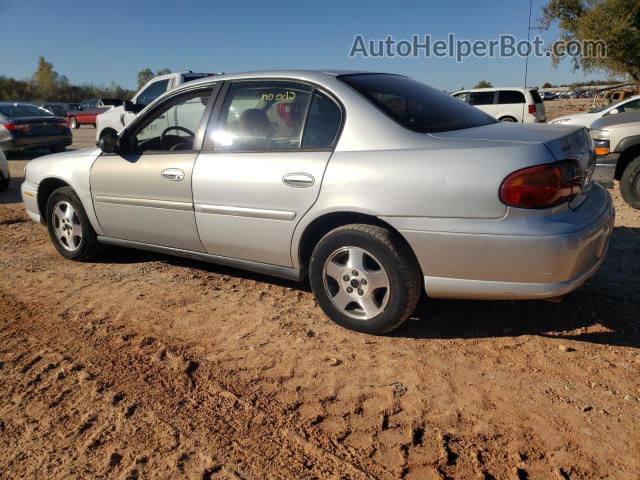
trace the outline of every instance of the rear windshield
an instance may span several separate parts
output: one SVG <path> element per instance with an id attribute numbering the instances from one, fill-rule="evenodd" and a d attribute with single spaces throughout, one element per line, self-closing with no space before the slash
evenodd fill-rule
<path id="1" fill-rule="evenodd" d="M 532 95 L 534 102 L 535 103 L 542 103 L 543 101 L 539 94 L 538 90 L 530 90 L 530 94 Z"/>
<path id="2" fill-rule="evenodd" d="M 413 131 L 421 133 L 431 133 L 464 129 L 496 123 L 497 121 L 480 110 L 456 99 L 445 93 L 409 78 L 390 74 L 355 74 L 338 77 L 368 99 L 381 110 L 401 125 Z"/>
<path id="3" fill-rule="evenodd" d="M 36 116 L 52 116 L 53 114 L 45 109 L 33 105 L 23 104 L 6 104 L 4 105 L 0 105 L 0 113 L 8 117 L 13 118 Z"/>

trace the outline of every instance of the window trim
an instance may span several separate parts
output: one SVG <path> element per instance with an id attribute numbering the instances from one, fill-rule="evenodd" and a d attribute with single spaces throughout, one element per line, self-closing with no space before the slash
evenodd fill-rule
<path id="1" fill-rule="evenodd" d="M 311 81 L 287 77 L 270 77 L 260 78 L 252 77 L 250 78 L 244 78 L 225 80 L 216 99 L 213 111 L 207 124 L 201 151 L 208 154 L 263 153 L 285 153 L 308 152 L 333 152 L 335 149 L 341 137 L 346 121 L 346 111 L 344 105 L 334 94 L 323 87 Z M 301 146 L 295 149 L 229 150 L 215 150 L 213 141 L 210 134 L 217 127 L 227 95 L 231 85 L 235 83 L 260 82 L 291 82 L 305 85 L 311 88 L 310 100 L 308 103 L 300 139 L 300 146 L 303 140 L 311 103 L 313 99 L 313 94 L 317 91 L 322 93 L 335 103 L 340 112 L 340 124 L 332 143 L 328 147 L 322 148 L 302 148 Z"/>
<path id="2" fill-rule="evenodd" d="M 143 115 L 138 115 L 134 119 L 124 130 L 120 138 L 120 145 L 126 147 L 118 155 L 125 156 L 160 155 L 197 153 L 202 151 L 204 133 L 211 115 L 212 110 L 222 87 L 222 82 L 213 82 L 211 83 L 195 85 L 189 88 L 181 89 L 170 94 L 160 102 L 158 102 L 148 111 Z M 128 151 L 127 145 L 131 136 L 138 132 L 138 126 L 148 118 L 164 107 L 168 103 L 175 103 L 181 97 L 196 92 L 209 90 L 209 97 L 201 118 L 194 140 L 193 148 L 189 150 L 168 151 L 156 150 L 150 150 L 142 153 Z"/>

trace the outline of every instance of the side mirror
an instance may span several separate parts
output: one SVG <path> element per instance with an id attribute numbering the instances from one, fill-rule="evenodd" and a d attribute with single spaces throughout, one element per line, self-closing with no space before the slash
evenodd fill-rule
<path id="1" fill-rule="evenodd" d="M 131 112 L 136 114 L 140 112 L 140 111 L 144 109 L 145 105 L 138 104 L 128 100 L 123 101 L 123 107 L 126 112 Z"/>
<path id="2" fill-rule="evenodd" d="M 103 153 L 112 154 L 118 153 L 119 149 L 119 137 L 114 134 L 107 134 L 100 139 L 98 143 L 98 147 L 100 148 Z"/>
<path id="3" fill-rule="evenodd" d="M 612 109 L 609 113 L 610 114 L 616 114 L 620 113 L 619 109 L 617 108 Z"/>

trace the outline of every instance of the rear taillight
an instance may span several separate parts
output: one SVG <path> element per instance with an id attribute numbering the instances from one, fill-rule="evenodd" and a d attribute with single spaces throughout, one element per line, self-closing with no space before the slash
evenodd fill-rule
<path id="1" fill-rule="evenodd" d="M 548 208 L 571 200 L 581 192 L 583 178 L 579 163 L 573 160 L 567 160 L 550 164 L 546 164 L 525 168 L 512 173 L 502 183 L 499 193 L 500 200 L 507 206 L 522 208 Z"/>
<path id="2" fill-rule="evenodd" d="M 31 129 L 29 125 L 22 124 L 8 123 L 3 123 L 2 126 L 6 129 L 12 132 L 27 132 Z"/>
<path id="3" fill-rule="evenodd" d="M 532 104 L 528 105 L 528 113 L 532 115 L 536 115 L 537 113 L 537 108 L 535 104 Z"/>

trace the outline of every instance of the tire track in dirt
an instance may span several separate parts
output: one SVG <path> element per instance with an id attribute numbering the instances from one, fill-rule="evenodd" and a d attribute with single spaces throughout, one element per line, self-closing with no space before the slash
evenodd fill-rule
<path id="1" fill-rule="evenodd" d="M 233 383 L 233 376 L 150 337 L 140 338 L 135 334 L 105 333 L 80 329 L 63 314 L 61 318 L 52 312 L 35 316 L 29 307 L 2 293 L 0 316 L 5 318 L 1 331 L 3 376 L 2 393 L 8 395 L 0 412 L 5 436 L 20 444 L 21 440 L 31 443 L 35 437 L 45 442 L 40 447 L 49 474 L 69 478 L 86 474 L 137 478 L 146 471 L 165 472 L 168 477 L 190 477 L 198 472 L 204 478 L 218 478 L 223 471 L 229 476 L 264 478 L 392 478 L 391 474 L 370 459 L 321 435 L 320 431 L 307 429 L 270 398 L 243 397 L 242 387 Z M 1 461 L 16 478 L 36 473 L 31 469 L 20 470 L 23 449 L 10 449 L 7 443 L 3 451 L 14 451 L 13 457 Z M 57 437 L 57 448 L 47 452 L 46 444 L 52 441 L 36 432 Z M 53 420 L 41 422 L 33 412 L 51 411 Z M 39 351 L 38 356 L 20 355 L 25 352 Z M 22 408 L 19 422 L 12 417 Z M 83 409 L 88 403 L 96 408 Z"/>

